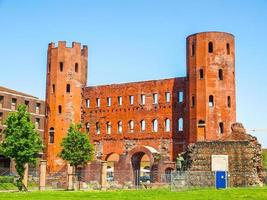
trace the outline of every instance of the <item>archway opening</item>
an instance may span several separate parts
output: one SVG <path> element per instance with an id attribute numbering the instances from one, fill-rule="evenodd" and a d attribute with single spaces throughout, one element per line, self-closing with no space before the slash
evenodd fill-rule
<path id="1" fill-rule="evenodd" d="M 149 157 L 146 153 L 142 152 L 138 152 L 134 154 L 133 154 L 131 159 L 134 176 L 134 182 L 136 186 L 139 186 L 140 184 L 149 183 L 151 182 L 151 162 Z"/>
<path id="2" fill-rule="evenodd" d="M 171 179 L 172 171 L 174 171 L 174 169 L 170 167 L 169 167 L 165 169 L 165 181 L 166 183 L 170 183 L 172 178 Z"/>
<path id="3" fill-rule="evenodd" d="M 106 159 L 107 163 L 107 181 L 112 182 L 110 181 L 114 181 L 114 171 L 115 163 L 119 161 L 119 155 L 115 153 L 112 153 L 108 155 Z"/>

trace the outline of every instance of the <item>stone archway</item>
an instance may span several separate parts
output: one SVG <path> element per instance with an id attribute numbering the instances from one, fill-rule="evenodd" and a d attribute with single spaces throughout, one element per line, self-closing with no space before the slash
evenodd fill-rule
<path id="1" fill-rule="evenodd" d="M 107 155 L 105 159 L 105 160 L 107 163 L 107 181 L 114 181 L 115 171 L 115 164 L 118 163 L 119 159 L 119 154 L 113 153 L 111 153 Z"/>
<path id="2" fill-rule="evenodd" d="M 137 186 L 141 183 L 139 182 L 151 182 L 153 178 L 152 179 L 152 175 L 151 171 L 156 168 L 154 168 L 154 156 L 158 154 L 159 154 L 157 150 L 152 147 L 146 146 L 138 146 L 130 151 L 128 154 L 127 162 L 130 163 L 131 163 L 132 172 L 133 176 L 133 181 L 136 186 Z M 145 169 L 147 173 L 141 173 L 141 170 L 145 171 Z M 143 165 L 141 164 L 146 163 Z M 146 169 L 143 168 L 146 167 Z"/>

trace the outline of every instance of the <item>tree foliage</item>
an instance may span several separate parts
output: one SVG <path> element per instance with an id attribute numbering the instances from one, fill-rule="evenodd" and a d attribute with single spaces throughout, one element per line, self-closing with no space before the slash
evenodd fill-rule
<path id="1" fill-rule="evenodd" d="M 35 126 L 31 121 L 30 115 L 27 111 L 25 105 L 19 105 L 17 111 L 9 113 L 7 118 L 3 124 L 7 127 L 3 130 L 4 140 L 0 146 L 1 153 L 5 156 L 10 158 L 14 160 L 17 173 L 18 173 L 19 177 L 17 181 L 17 185 L 19 190 L 26 189 L 24 186 L 22 181 L 24 176 L 25 168 L 25 164 L 36 164 L 37 159 L 37 155 L 42 149 L 42 142 L 40 138 L 39 133 L 36 131 Z"/>
<path id="2" fill-rule="evenodd" d="M 80 124 L 74 125 L 76 124 L 72 124 L 69 129 L 68 132 L 68 136 L 63 139 L 61 144 L 62 148 L 60 155 L 61 158 L 69 162 L 69 164 L 75 168 L 76 169 L 78 165 L 84 165 L 93 158 L 93 146 L 90 142 L 88 137 L 85 133 L 81 132 L 81 126 Z"/>

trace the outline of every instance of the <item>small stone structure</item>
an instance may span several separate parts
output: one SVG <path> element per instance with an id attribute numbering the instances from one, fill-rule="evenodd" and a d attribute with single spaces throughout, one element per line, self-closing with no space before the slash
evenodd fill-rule
<path id="1" fill-rule="evenodd" d="M 228 155 L 229 159 L 229 186 L 248 186 L 261 185 L 263 181 L 263 173 L 262 162 L 261 145 L 258 143 L 257 138 L 247 134 L 242 124 L 240 123 L 236 123 L 232 125 L 232 134 L 218 141 L 208 141 L 198 142 L 194 144 L 188 146 L 188 148 L 184 155 L 186 161 L 184 167 L 193 181 L 189 181 L 191 185 L 198 186 L 203 186 L 203 182 L 210 186 L 214 185 L 214 176 L 209 175 L 200 177 L 204 172 L 212 174 L 211 169 L 211 155 Z"/>

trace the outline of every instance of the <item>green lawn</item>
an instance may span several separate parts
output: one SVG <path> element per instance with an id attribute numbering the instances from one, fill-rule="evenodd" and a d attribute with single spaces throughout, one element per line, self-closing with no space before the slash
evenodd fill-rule
<path id="1" fill-rule="evenodd" d="M 239 188 L 222 190 L 208 189 L 203 189 L 183 191 L 179 191 L 173 192 L 167 189 L 153 190 L 145 190 L 111 191 L 98 191 L 76 192 L 62 191 L 28 192 L 0 192 L 0 199 L 11 200 L 13 199 L 18 200 L 38 199 L 39 200 L 52 200 L 54 199 L 59 200 L 63 199 L 74 200 L 78 200 L 82 199 L 93 200 L 107 199 L 112 200 L 142 200 L 140 199 L 149 200 L 186 200 L 222 200 L 226 199 L 233 200 L 251 199 L 260 200 L 267 200 L 267 187 L 262 188 Z"/>

